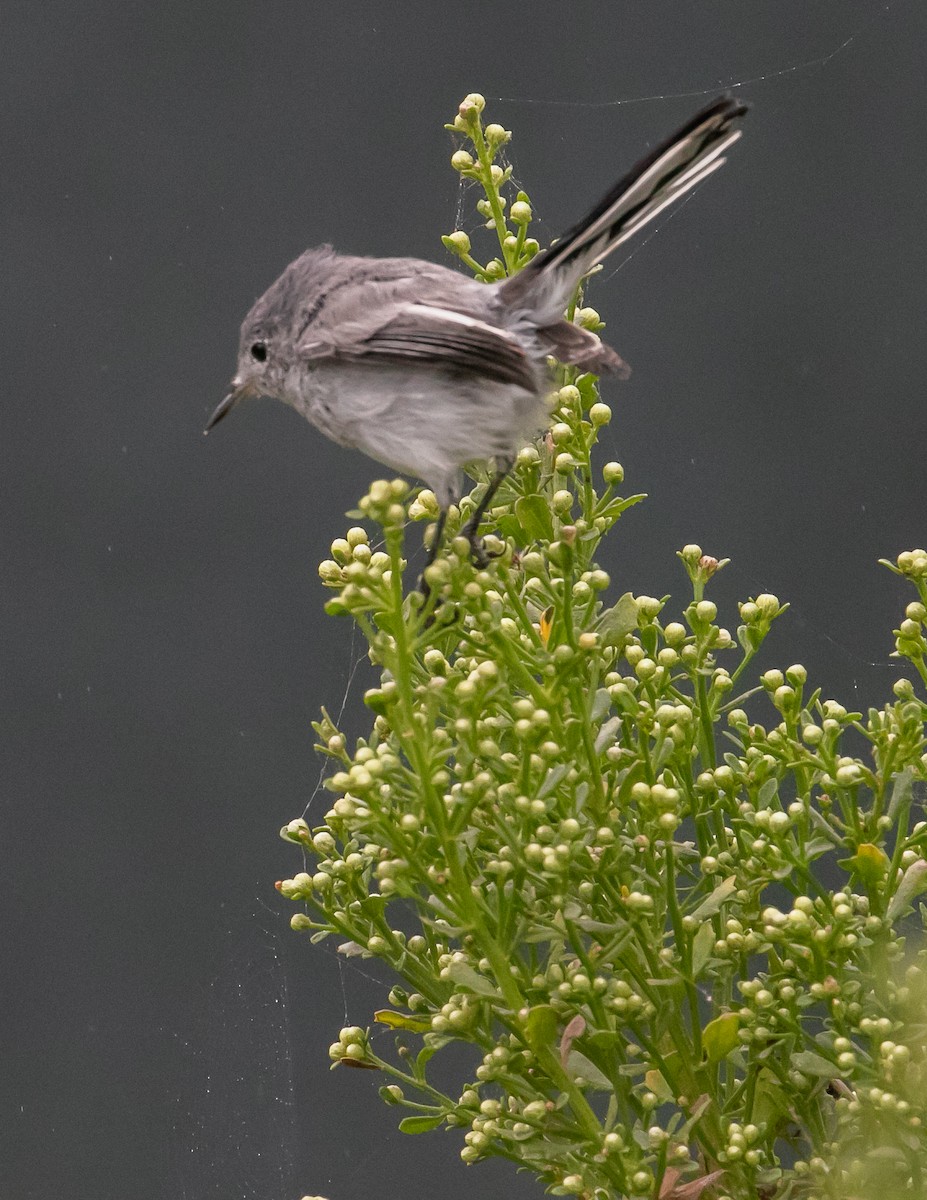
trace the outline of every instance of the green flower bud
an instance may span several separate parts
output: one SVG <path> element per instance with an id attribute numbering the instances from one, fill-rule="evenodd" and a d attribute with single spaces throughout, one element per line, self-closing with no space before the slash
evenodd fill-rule
<path id="1" fill-rule="evenodd" d="M 451 157 L 451 164 L 454 169 L 461 172 L 473 167 L 474 161 L 471 155 L 466 150 L 457 150 Z"/>
<path id="2" fill-rule="evenodd" d="M 605 464 L 602 470 L 603 478 L 606 484 L 613 485 L 622 483 L 624 479 L 624 470 L 621 464 L 613 461 Z"/>
<path id="3" fill-rule="evenodd" d="M 459 106 L 459 111 L 463 117 L 469 116 L 471 112 L 481 113 L 485 108 L 486 100 L 480 93 L 470 93 L 465 96 Z"/>
<path id="4" fill-rule="evenodd" d="M 658 599 L 650 596 L 642 595 L 637 598 L 637 602 L 638 612 L 640 616 L 649 620 L 655 619 L 659 614 L 663 607 L 663 603 Z"/>
<path id="5" fill-rule="evenodd" d="M 411 520 L 436 520 L 440 514 L 440 507 L 434 493 L 429 489 L 422 489 L 409 506 L 408 514 Z"/>
<path id="6" fill-rule="evenodd" d="M 342 568 L 334 560 L 324 560 L 319 564 L 318 571 L 320 579 L 325 583 L 330 585 L 339 583 L 343 581 L 343 577 Z"/>
<path id="7" fill-rule="evenodd" d="M 603 323 L 598 312 L 594 308 L 588 307 L 584 307 L 576 313 L 576 322 L 582 327 L 594 332 L 603 327 Z"/>
<path id="8" fill-rule="evenodd" d="M 796 698 L 796 694 L 793 688 L 787 685 L 783 685 L 776 688 L 772 697 L 774 706 L 780 711 L 784 712 L 792 706 Z"/>
<path id="9" fill-rule="evenodd" d="M 766 619 L 772 619 L 777 616 L 780 608 L 780 603 L 777 597 L 771 594 L 761 594 L 755 598 L 755 603 L 761 614 Z"/>
<path id="10" fill-rule="evenodd" d="M 304 843 L 308 841 L 310 836 L 309 825 L 302 819 L 296 819 L 286 824 L 280 831 L 280 836 L 285 840 L 300 843 Z"/>
<path id="11" fill-rule="evenodd" d="M 511 205 L 510 216 L 514 224 L 525 225 L 531 221 L 532 217 L 532 210 L 528 203 L 521 201 L 517 201 Z"/>
<path id="12" fill-rule="evenodd" d="M 457 230 L 441 239 L 446 248 L 457 255 L 462 255 L 469 254 L 471 247 L 471 242 L 469 236 L 463 230 Z"/>
<path id="13" fill-rule="evenodd" d="M 594 403 L 589 410 L 589 418 L 594 427 L 599 427 L 609 423 L 612 416 L 612 411 L 610 407 L 603 403 Z"/>
<path id="14" fill-rule="evenodd" d="M 512 136 L 511 131 L 506 130 L 500 125 L 496 123 L 490 123 L 484 127 L 484 135 L 490 146 L 494 149 L 510 141 Z"/>

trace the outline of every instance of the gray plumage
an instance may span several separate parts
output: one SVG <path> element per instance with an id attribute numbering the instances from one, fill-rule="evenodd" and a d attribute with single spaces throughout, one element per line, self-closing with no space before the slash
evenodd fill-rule
<path id="1" fill-rule="evenodd" d="M 522 444 L 543 429 L 550 382 L 547 355 L 590 371 L 628 373 L 619 355 L 590 332 L 564 320 L 563 313 L 582 277 L 629 237 L 722 164 L 724 151 L 741 135 L 738 124 L 746 109 L 730 98 L 721 97 L 635 166 L 579 224 L 512 278 L 493 284 L 480 283 L 446 267 L 411 258 L 377 259 L 337 255 L 329 245 L 307 251 L 293 262 L 252 308 L 242 326 L 237 371 L 231 391 L 210 419 L 209 429 L 243 398 L 267 394 L 291 405 L 334 442 L 359 449 L 392 469 L 421 478 L 433 489 L 443 510 L 456 498 L 461 468 L 467 463 L 493 459 L 504 472 Z"/>

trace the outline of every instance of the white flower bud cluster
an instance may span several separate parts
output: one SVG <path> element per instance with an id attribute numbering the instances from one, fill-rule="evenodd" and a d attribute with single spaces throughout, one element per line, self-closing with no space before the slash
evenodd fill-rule
<path id="1" fill-rule="evenodd" d="M 368 1058 L 368 1036 L 365 1030 L 356 1026 L 344 1027 L 340 1032 L 338 1041 L 329 1046 L 329 1057 L 334 1061 L 341 1061 L 345 1059 L 357 1061 L 363 1061 Z"/>

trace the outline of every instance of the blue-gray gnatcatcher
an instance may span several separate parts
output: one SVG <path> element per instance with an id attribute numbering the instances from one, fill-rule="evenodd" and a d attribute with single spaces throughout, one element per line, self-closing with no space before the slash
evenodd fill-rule
<path id="1" fill-rule="evenodd" d="M 724 163 L 723 152 L 737 140 L 746 106 L 722 96 L 639 162 L 577 225 L 510 279 L 489 284 L 470 279 L 452 269 L 413 258 L 364 258 L 338 255 L 328 246 L 309 250 L 296 259 L 254 305 L 242 324 L 236 374 L 229 393 L 210 417 L 207 432 L 243 398 L 265 395 L 287 402 L 336 443 L 359 449 L 390 468 L 422 478 L 434 492 L 444 514 L 458 494 L 460 471 L 466 463 L 494 459 L 497 472 L 465 529 L 477 561 L 486 561 L 476 534 L 484 512 L 522 445 L 543 428 L 550 384 L 547 355 L 596 373 L 627 370 L 619 356 L 590 332 L 564 319 L 564 312 L 581 278 L 628 238 Z"/>

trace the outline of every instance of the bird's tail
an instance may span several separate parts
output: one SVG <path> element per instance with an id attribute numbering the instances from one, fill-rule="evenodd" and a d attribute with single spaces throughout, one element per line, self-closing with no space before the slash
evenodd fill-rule
<path id="1" fill-rule="evenodd" d="M 620 245 L 724 163 L 723 153 L 742 135 L 738 125 L 748 108 L 731 97 L 721 97 L 695 116 L 675 134 L 647 155 L 605 195 L 589 214 L 546 251 L 536 256 L 524 269 L 500 286 L 500 298 L 509 309 L 526 308 L 540 324 L 560 318 L 581 278 Z"/>

